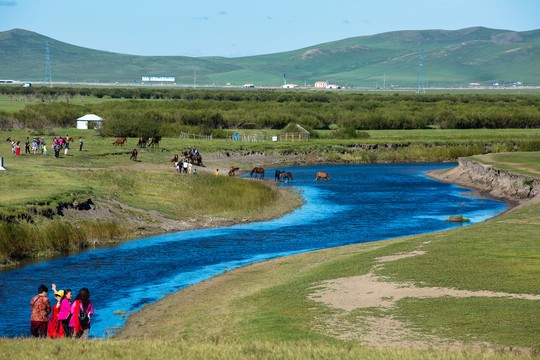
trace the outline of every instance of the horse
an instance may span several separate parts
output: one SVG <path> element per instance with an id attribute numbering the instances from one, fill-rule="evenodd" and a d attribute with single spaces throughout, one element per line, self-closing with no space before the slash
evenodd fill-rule
<path id="1" fill-rule="evenodd" d="M 145 137 L 141 137 L 138 139 L 138 143 L 137 146 L 142 147 L 140 148 L 145 147 L 146 147 L 148 140 L 149 139 Z"/>
<path id="2" fill-rule="evenodd" d="M 255 179 L 257 176 L 258 173 L 262 179 L 264 179 L 264 169 L 260 167 L 255 167 L 250 173 L 250 179 L 255 173 Z"/>
<path id="3" fill-rule="evenodd" d="M 158 147 L 159 149 L 159 142 L 161 141 L 162 137 L 160 136 L 155 136 L 157 137 L 153 137 L 151 141 L 148 146 L 149 147 L 153 147 L 151 148 Z"/>
<path id="4" fill-rule="evenodd" d="M 173 156 L 171 160 L 171 162 L 175 163 L 178 162 L 178 154 L 177 154 L 173 155 Z"/>
<path id="5" fill-rule="evenodd" d="M 275 173 L 275 181 L 281 181 L 281 173 L 283 173 L 279 170 L 276 170 Z"/>
<path id="6" fill-rule="evenodd" d="M 322 180 L 326 181 L 330 180 L 330 179 L 329 175 L 325 172 L 318 172 L 316 178 L 317 181 Z"/>
<path id="7" fill-rule="evenodd" d="M 284 182 L 285 182 L 286 179 L 288 181 L 286 182 L 293 181 L 293 174 L 291 172 L 287 172 L 283 171 L 280 175 Z"/>
<path id="8" fill-rule="evenodd" d="M 198 166 L 201 166 L 202 162 L 202 156 L 199 154 L 195 155 L 195 153 L 187 152 L 188 151 L 182 153 L 182 154 L 185 158 L 190 159 L 193 164 L 197 163 Z"/>
<path id="9" fill-rule="evenodd" d="M 113 141 L 113 145 L 119 145 L 123 146 L 123 144 L 127 142 L 127 138 L 118 138 L 114 143 Z"/>
<path id="10" fill-rule="evenodd" d="M 232 166 L 230 168 L 230 172 L 229 170 L 228 175 L 229 177 L 234 176 L 235 172 L 239 170 L 239 168 Z"/>
<path id="11" fill-rule="evenodd" d="M 132 149 L 134 150 L 131 153 L 130 161 L 132 158 L 135 162 L 137 159 L 138 151 L 136 149 Z"/>

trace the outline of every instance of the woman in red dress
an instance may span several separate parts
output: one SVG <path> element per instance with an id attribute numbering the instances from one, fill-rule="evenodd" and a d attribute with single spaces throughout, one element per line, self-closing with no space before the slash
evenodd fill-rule
<path id="1" fill-rule="evenodd" d="M 58 321 L 58 317 L 60 310 L 60 306 L 61 302 L 64 297 L 64 291 L 62 290 L 56 291 L 56 285 L 52 283 L 52 288 L 55 293 L 53 294 L 57 300 L 57 304 L 53 308 L 50 316 L 48 320 L 48 338 L 62 338 L 64 334 L 63 328 L 59 320 Z"/>

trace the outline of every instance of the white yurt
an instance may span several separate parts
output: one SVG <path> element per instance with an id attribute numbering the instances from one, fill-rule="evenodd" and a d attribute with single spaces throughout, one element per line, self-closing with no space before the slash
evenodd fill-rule
<path id="1" fill-rule="evenodd" d="M 77 119 L 77 129 L 82 129 L 97 128 L 101 127 L 101 122 L 104 119 L 94 114 L 88 114 L 84 116 Z M 88 126 L 90 122 L 92 125 Z"/>

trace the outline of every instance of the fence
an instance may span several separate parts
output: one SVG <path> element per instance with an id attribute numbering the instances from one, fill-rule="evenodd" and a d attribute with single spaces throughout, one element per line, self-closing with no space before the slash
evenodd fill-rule
<path id="1" fill-rule="evenodd" d="M 213 134 L 210 135 L 194 134 L 187 133 L 181 132 L 179 138 L 182 139 L 191 139 L 206 140 L 210 140 L 210 142 L 213 138 Z"/>

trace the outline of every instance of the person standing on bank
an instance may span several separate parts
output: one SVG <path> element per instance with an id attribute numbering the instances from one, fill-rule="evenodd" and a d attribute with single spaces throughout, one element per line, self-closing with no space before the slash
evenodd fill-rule
<path id="1" fill-rule="evenodd" d="M 79 151 L 82 151 L 83 143 L 82 137 L 81 136 L 79 140 L 80 146 Z"/>
<path id="2" fill-rule="evenodd" d="M 26 138 L 25 147 L 25 154 L 31 153 L 30 152 L 30 144 L 29 137 Z"/>
<path id="3" fill-rule="evenodd" d="M 64 297 L 61 302 L 60 307 L 60 312 L 58 316 L 58 321 L 60 321 L 64 330 L 64 337 L 71 337 L 72 335 L 69 325 L 72 316 L 71 311 L 71 305 L 70 301 L 72 297 L 71 289 L 64 289 Z"/>
<path id="4" fill-rule="evenodd" d="M 62 338 L 64 334 L 63 332 L 63 328 L 61 324 L 58 319 L 61 303 L 64 297 L 64 290 L 57 290 L 55 284 L 52 284 L 52 290 L 54 291 L 54 295 L 58 303 L 52 307 L 52 312 L 49 318 L 48 323 L 48 338 Z"/>
<path id="5" fill-rule="evenodd" d="M 45 285 L 41 284 L 38 289 L 38 295 L 34 296 L 31 300 L 30 304 L 31 308 L 31 334 L 35 337 L 47 337 L 47 332 L 48 316 L 51 311 L 50 301 L 47 297 L 48 289 Z"/>
<path id="6" fill-rule="evenodd" d="M 88 339 L 88 337 L 90 326 L 90 319 L 94 312 L 93 306 L 90 300 L 90 296 L 88 288 L 82 288 L 79 292 L 74 301 L 71 307 L 71 312 L 73 316 L 70 321 L 70 327 L 72 328 L 75 338 Z"/>

